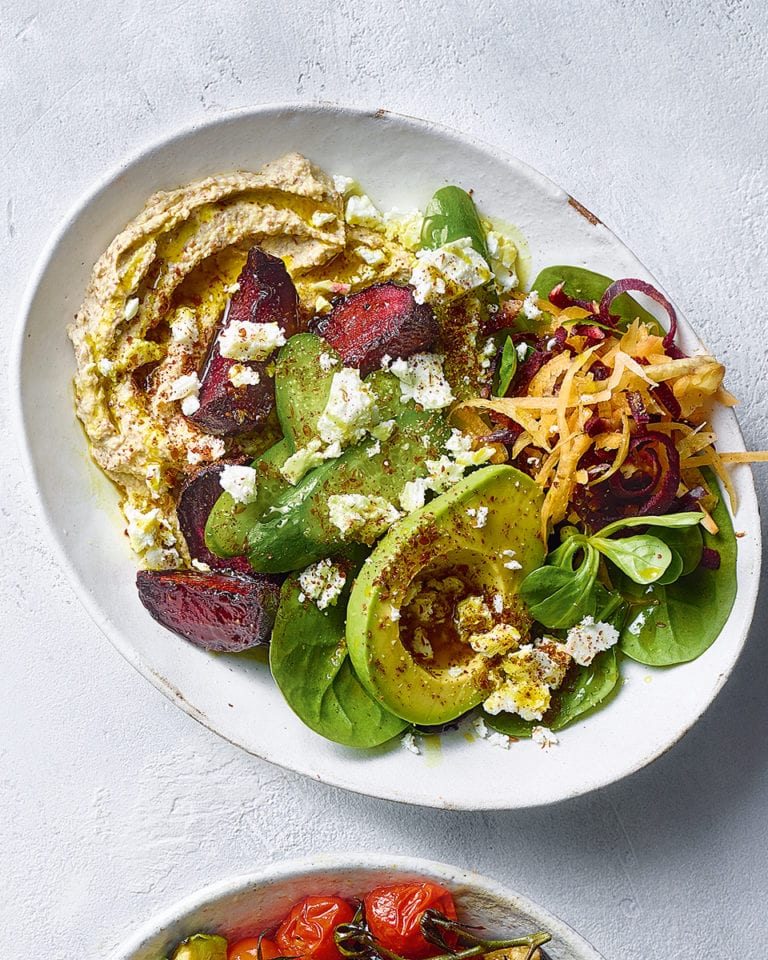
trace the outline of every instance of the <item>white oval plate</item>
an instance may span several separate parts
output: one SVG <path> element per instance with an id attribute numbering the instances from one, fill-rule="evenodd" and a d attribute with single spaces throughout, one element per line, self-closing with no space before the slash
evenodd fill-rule
<path id="1" fill-rule="evenodd" d="M 108 960 L 153 960 L 165 956 L 181 940 L 197 932 L 217 933 L 234 939 L 257 933 L 278 923 L 294 903 L 308 895 L 337 895 L 348 899 L 360 898 L 379 885 L 423 879 L 434 880 L 451 891 L 455 898 L 460 919 L 485 927 L 491 935 L 510 936 L 545 930 L 553 936 L 544 949 L 551 960 L 602 960 L 601 955 L 570 927 L 527 899 L 478 874 L 443 864 L 415 858 L 389 857 L 382 854 L 360 854 L 354 862 L 342 855 L 319 856 L 268 867 L 258 873 L 225 880 L 202 889 L 149 920 L 114 952 Z"/>
<path id="2" fill-rule="evenodd" d="M 188 129 L 145 151 L 115 172 L 79 205 L 52 240 L 35 274 L 18 332 L 14 365 L 17 429 L 34 496 L 59 557 L 92 617 L 127 660 L 175 703 L 218 734 L 258 756 L 322 781 L 374 796 L 427 805 L 460 809 L 515 808 L 549 803 L 590 791 L 635 771 L 662 754 L 684 734 L 707 707 L 728 676 L 745 639 L 756 598 L 760 558 L 759 521 L 750 469 L 734 471 L 741 506 L 734 522 L 739 532 L 739 598 L 721 637 L 702 657 L 688 665 L 657 671 L 626 663 L 627 684 L 607 707 L 562 733 L 560 746 L 545 752 L 530 742 L 517 743 L 507 752 L 457 733 L 431 738 L 421 757 L 406 752 L 396 745 L 361 753 L 327 742 L 303 726 L 286 706 L 265 665 L 253 659 L 211 655 L 174 636 L 152 621 L 140 603 L 135 590 L 135 565 L 124 536 L 116 490 L 90 461 L 84 436 L 73 410 L 74 359 L 64 328 L 79 307 L 94 261 L 153 191 L 239 168 L 256 168 L 290 150 L 301 151 L 328 171 L 356 177 L 383 209 L 423 207 L 437 186 L 453 182 L 472 189 L 481 209 L 517 225 L 529 242 L 533 276 L 543 266 L 571 262 L 614 277 L 654 278 L 606 227 L 589 219 L 561 189 L 513 157 L 432 124 L 380 111 L 373 115 L 326 105 L 261 107 Z M 722 410 L 714 421 L 724 449 L 744 449 L 734 414 Z M 690 351 L 701 345 L 682 317 L 680 343 Z"/>

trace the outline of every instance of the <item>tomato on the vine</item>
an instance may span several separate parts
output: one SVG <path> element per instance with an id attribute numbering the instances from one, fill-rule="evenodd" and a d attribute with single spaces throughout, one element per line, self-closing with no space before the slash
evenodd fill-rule
<path id="1" fill-rule="evenodd" d="M 264 937 L 247 937 L 230 945 L 227 954 L 227 960 L 273 960 L 282 954 L 274 942 Z"/>
<path id="2" fill-rule="evenodd" d="M 334 931 L 338 925 L 351 922 L 354 915 L 353 908 L 345 900 L 335 897 L 309 896 L 294 906 L 288 915 L 279 926 L 275 936 L 276 943 L 282 956 L 310 958 L 314 960 L 342 960 L 334 940 Z"/>
<path id="3" fill-rule="evenodd" d="M 442 952 L 439 948 L 425 940 L 420 930 L 420 921 L 425 909 L 437 910 L 451 920 L 457 920 L 455 905 L 451 893 L 437 884 L 425 881 L 411 884 L 396 884 L 377 888 L 366 895 L 364 902 L 366 919 L 371 932 L 381 945 L 409 960 L 425 960 Z M 452 946 L 456 938 L 446 933 L 446 942 Z"/>

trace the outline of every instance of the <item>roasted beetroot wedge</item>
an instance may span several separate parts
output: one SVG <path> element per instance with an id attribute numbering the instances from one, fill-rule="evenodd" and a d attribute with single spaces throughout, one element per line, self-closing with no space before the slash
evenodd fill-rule
<path id="1" fill-rule="evenodd" d="M 224 328 L 237 323 L 277 323 L 287 339 L 299 331 L 298 300 L 296 291 L 282 260 L 254 247 L 249 252 L 246 264 L 238 278 L 239 290 L 233 295 L 203 367 L 199 396 L 200 408 L 187 419 L 206 432 L 218 436 L 234 436 L 251 432 L 268 417 L 274 405 L 274 382 L 266 373 L 267 361 L 237 360 L 221 356 L 219 337 Z"/>
<path id="2" fill-rule="evenodd" d="M 194 571 L 164 571 L 142 570 L 137 573 L 137 587 L 141 601 L 153 618 L 172 631 L 205 649 L 222 652 L 237 652 L 268 642 L 277 608 L 280 591 L 279 579 L 261 575 L 249 577 L 219 573 L 201 573 Z"/>
<path id="3" fill-rule="evenodd" d="M 253 572 L 245 557 L 222 558 L 211 552 L 205 544 L 205 527 L 209 514 L 222 492 L 220 481 L 221 472 L 228 461 L 206 465 L 187 478 L 182 487 L 177 500 L 177 517 L 191 557 L 206 564 L 214 570 L 225 570 L 253 576 Z"/>
<path id="4" fill-rule="evenodd" d="M 429 348 L 437 338 L 439 331 L 438 323 L 430 306 L 417 304 L 410 288 L 388 282 L 372 286 L 335 302 L 332 309 L 325 317 L 316 318 L 312 328 L 327 340 L 340 355 L 345 365 L 358 367 L 364 376 L 381 366 L 382 359 L 386 354 L 393 358 L 404 358 Z"/>

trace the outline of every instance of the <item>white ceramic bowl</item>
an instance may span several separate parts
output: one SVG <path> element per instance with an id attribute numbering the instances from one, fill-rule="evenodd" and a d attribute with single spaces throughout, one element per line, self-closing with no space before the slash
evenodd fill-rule
<path id="1" fill-rule="evenodd" d="M 554 938 L 544 948 L 550 960 L 601 960 L 601 956 L 576 932 L 540 907 L 494 881 L 456 867 L 414 858 L 390 857 L 380 854 L 364 854 L 353 863 L 344 855 L 319 856 L 268 867 L 257 873 L 228 879 L 202 889 L 162 912 L 144 924 L 113 953 L 108 960 L 159 960 L 182 939 L 198 932 L 218 933 L 232 939 L 254 934 L 279 922 L 293 904 L 305 896 L 328 894 L 353 899 L 380 885 L 421 879 L 432 879 L 451 891 L 455 898 L 460 919 L 483 926 L 493 935 L 515 936 L 543 929 Z"/>
<path id="2" fill-rule="evenodd" d="M 382 112 L 371 114 L 326 105 L 266 107 L 242 112 L 185 130 L 132 158 L 79 204 L 51 241 L 35 273 L 19 327 L 13 369 L 17 430 L 33 494 L 58 557 L 94 620 L 125 657 L 171 700 L 218 734 L 258 756 L 326 782 L 371 795 L 420 804 L 457 808 L 515 808 L 548 803 L 590 791 L 643 767 L 675 743 L 707 707 L 728 676 L 745 639 L 756 598 L 760 558 L 759 524 L 751 472 L 743 466 L 734 472 L 741 505 L 735 521 L 739 531 L 738 600 L 721 637 L 701 658 L 684 666 L 654 671 L 629 662 L 624 669 L 629 681 L 607 707 L 562 733 L 560 747 L 546 752 L 526 741 L 505 752 L 457 733 L 430 739 L 422 756 L 410 755 L 395 745 L 360 753 L 326 742 L 303 726 L 285 705 L 264 664 L 254 659 L 210 655 L 171 634 L 151 620 L 135 594 L 135 564 L 124 537 L 116 490 L 90 461 L 82 429 L 74 417 L 71 384 L 75 361 L 64 328 L 80 304 L 93 263 L 153 190 L 173 187 L 204 175 L 258 166 L 290 150 L 300 150 L 330 172 L 355 176 L 383 209 L 423 207 L 437 186 L 454 182 L 473 189 L 480 208 L 517 225 L 528 240 L 533 273 L 551 263 L 578 263 L 611 276 L 653 279 L 633 255 L 607 228 L 591 219 L 557 186 L 510 156 L 432 124 Z M 722 410 L 714 421 L 724 449 L 744 449 L 734 414 Z M 689 351 L 701 345 L 682 317 L 679 341 Z"/>

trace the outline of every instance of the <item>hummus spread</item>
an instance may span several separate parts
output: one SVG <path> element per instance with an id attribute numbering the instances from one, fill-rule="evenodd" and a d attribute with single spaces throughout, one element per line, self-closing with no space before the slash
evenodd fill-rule
<path id="1" fill-rule="evenodd" d="M 176 492 L 186 472 L 224 457 L 255 456 L 277 439 L 276 426 L 269 423 L 251 437 L 223 438 L 207 435 L 183 416 L 182 405 L 203 364 L 249 249 L 255 245 L 282 259 L 297 289 L 303 321 L 328 308 L 332 296 L 388 279 L 408 279 L 415 263 L 414 218 L 381 217 L 366 197 L 345 198 L 329 176 L 295 152 L 267 164 L 257 173 L 242 171 L 204 179 L 171 191 L 154 193 L 96 263 L 83 303 L 68 331 L 77 355 L 76 409 L 88 437 L 93 458 L 120 489 L 130 545 L 147 568 L 189 567 L 191 560 L 176 518 Z M 351 180 L 336 178 L 341 191 L 350 191 Z"/>

